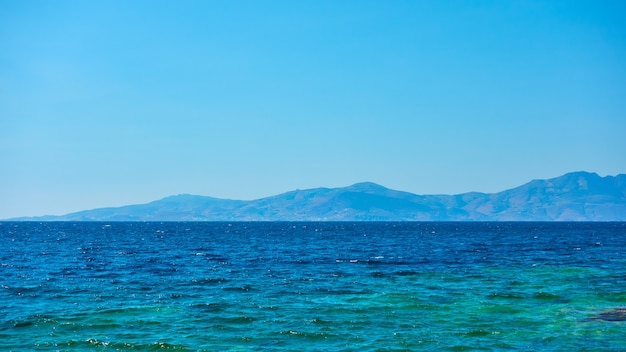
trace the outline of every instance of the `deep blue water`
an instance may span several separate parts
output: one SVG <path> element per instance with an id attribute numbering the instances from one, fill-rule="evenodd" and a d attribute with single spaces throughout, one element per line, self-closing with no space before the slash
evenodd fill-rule
<path id="1" fill-rule="evenodd" d="M 417 350 L 548 351 L 626 351 L 626 278 L 626 223 L 150 223 L 52 223 L 0 222 L 0 351 L 52 350 L 163 350 L 213 351 L 242 350 L 321 351 L 413 351 Z"/>

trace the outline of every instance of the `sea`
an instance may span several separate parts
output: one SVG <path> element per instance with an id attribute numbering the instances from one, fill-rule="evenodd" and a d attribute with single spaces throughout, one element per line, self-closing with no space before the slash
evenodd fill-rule
<path id="1" fill-rule="evenodd" d="M 34 222 L 0 222 L 0 351 L 9 351 L 519 351 L 626 351 L 626 223 L 498 222 Z"/>

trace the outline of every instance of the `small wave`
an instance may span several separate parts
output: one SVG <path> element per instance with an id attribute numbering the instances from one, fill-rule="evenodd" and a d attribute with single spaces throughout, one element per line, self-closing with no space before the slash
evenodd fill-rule
<path id="1" fill-rule="evenodd" d="M 241 292 L 256 291 L 256 289 L 250 285 L 249 285 L 245 284 L 247 285 L 236 286 L 232 286 L 223 288 L 223 290 L 227 291 L 236 292 Z"/>
<path id="2" fill-rule="evenodd" d="M 98 310 L 93 313 L 98 318 L 102 319 L 106 317 L 129 316 L 133 316 L 152 315 L 156 313 L 161 315 L 175 312 L 175 309 L 169 306 L 136 306 L 138 307 L 133 307 L 117 308 Z"/>
<path id="3" fill-rule="evenodd" d="M 293 337 L 302 338 L 308 340 L 323 340 L 333 336 L 335 336 L 330 334 L 322 332 L 306 332 L 294 330 L 285 330 L 280 332 L 281 335 L 285 335 Z"/>
<path id="4" fill-rule="evenodd" d="M 217 322 L 230 325 L 249 324 L 253 323 L 259 319 L 249 316 L 243 315 L 241 316 L 232 316 L 222 317 L 218 316 L 213 318 L 214 321 Z"/>
<path id="5" fill-rule="evenodd" d="M 144 343 L 140 343 L 118 342 L 102 340 L 94 338 L 89 338 L 82 341 L 76 340 L 72 340 L 61 343 L 55 344 L 57 347 L 82 348 L 90 349 L 97 348 L 111 349 L 117 351 L 134 350 L 147 351 L 174 350 L 188 350 L 188 346 L 164 342 Z"/>
<path id="6" fill-rule="evenodd" d="M 557 303 L 567 303 L 570 301 L 566 299 L 565 299 L 558 295 L 549 293 L 541 291 L 536 293 L 531 298 L 535 299 L 548 302 Z"/>
<path id="7" fill-rule="evenodd" d="M 602 312 L 584 320 L 585 321 L 590 321 L 599 320 L 613 322 L 626 322 L 626 307 L 621 307 Z"/>
<path id="8" fill-rule="evenodd" d="M 195 284 L 206 285 L 212 285 L 221 284 L 229 281 L 228 279 L 224 278 L 204 278 L 200 279 L 192 279 L 191 282 Z"/>
<path id="9" fill-rule="evenodd" d="M 517 300 L 518 299 L 525 299 L 524 295 L 522 295 L 514 293 L 504 292 L 496 292 L 489 294 L 489 298 L 496 299 L 504 299 L 508 300 L 513 299 Z"/>
<path id="10" fill-rule="evenodd" d="M 398 276 L 414 276 L 419 275 L 422 273 L 418 271 L 405 270 L 401 270 L 403 271 L 398 271 L 393 273 L 393 275 Z"/>
<path id="11" fill-rule="evenodd" d="M 23 328 L 27 328 L 38 325 L 47 324 L 59 324 L 57 318 L 51 316 L 45 315 L 35 315 L 22 319 L 13 321 L 13 327 L 18 329 Z"/>
<path id="12" fill-rule="evenodd" d="M 481 329 L 477 329 L 475 330 L 471 330 L 466 332 L 464 335 L 468 337 L 481 337 L 491 335 L 491 332 Z"/>
<path id="13" fill-rule="evenodd" d="M 363 289 L 363 290 L 341 289 L 333 289 L 321 288 L 317 288 L 316 291 L 323 294 L 338 295 L 356 295 L 371 294 L 372 292 L 371 290 Z"/>
<path id="14" fill-rule="evenodd" d="M 223 311 L 231 306 L 231 304 L 225 303 L 200 303 L 191 305 L 194 309 L 198 309 L 204 312 L 210 313 L 214 313 Z"/>

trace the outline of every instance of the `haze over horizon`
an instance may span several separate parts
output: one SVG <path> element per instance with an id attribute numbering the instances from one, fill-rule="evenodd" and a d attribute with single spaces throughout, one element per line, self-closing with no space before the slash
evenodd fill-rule
<path id="1" fill-rule="evenodd" d="M 113 1 L 99 2 L 7 0 L 0 7 L 0 218 L 70 213 L 77 210 L 142 203 L 181 193 L 236 199 L 256 199 L 297 189 L 347 186 L 364 180 L 416 194 L 456 194 L 474 191 L 492 193 L 517 186 L 534 179 L 547 179 L 575 171 L 597 172 L 600 176 L 626 174 L 626 98 L 626 3 L 621 1 L 556 1 L 476 2 L 438 1 L 263 1 Z"/>

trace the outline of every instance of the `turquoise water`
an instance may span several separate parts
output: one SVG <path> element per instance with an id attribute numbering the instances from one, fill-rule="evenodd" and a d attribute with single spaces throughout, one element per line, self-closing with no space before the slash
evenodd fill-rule
<path id="1" fill-rule="evenodd" d="M 423 350 L 464 351 L 626 351 L 626 315 L 619 310 L 626 307 L 626 223 L 71 223 L 0 223 L 0 350 L 16 351 L 143 350 L 231 351 L 238 350 L 325 351 L 408 351 Z"/>

